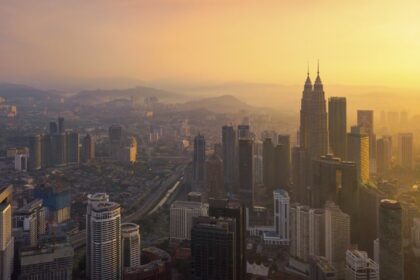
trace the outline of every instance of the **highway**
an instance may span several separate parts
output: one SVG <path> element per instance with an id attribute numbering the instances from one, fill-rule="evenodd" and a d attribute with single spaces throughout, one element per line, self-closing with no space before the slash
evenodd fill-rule
<path id="1" fill-rule="evenodd" d="M 184 171 L 185 165 L 181 165 L 176 168 L 174 173 L 161 182 L 157 189 L 151 193 L 143 202 L 138 208 L 135 212 L 123 217 L 122 220 L 124 222 L 135 222 L 139 220 L 147 214 L 153 210 L 153 212 L 157 210 L 160 206 L 164 204 L 170 195 L 180 184 L 182 180 Z M 82 230 L 74 235 L 70 236 L 70 242 L 75 249 L 79 248 L 84 246 L 86 242 L 86 231 Z"/>

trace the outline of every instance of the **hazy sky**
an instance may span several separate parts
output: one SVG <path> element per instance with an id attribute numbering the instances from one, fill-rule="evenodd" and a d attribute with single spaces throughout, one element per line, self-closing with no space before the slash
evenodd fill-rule
<path id="1" fill-rule="evenodd" d="M 68 82 L 89 79 L 112 77 L 136 79 L 142 81 L 161 81 L 193 82 L 226 81 L 265 82 L 289 85 L 302 84 L 305 77 L 307 61 L 314 76 L 316 61 L 320 59 L 323 80 L 331 84 L 358 85 L 375 85 L 397 87 L 420 88 L 420 3 L 416 0 L 391 1 L 387 0 L 322 1 L 300 0 L 131 0 L 0 0 L 0 81 L 25 82 L 52 80 Z"/>

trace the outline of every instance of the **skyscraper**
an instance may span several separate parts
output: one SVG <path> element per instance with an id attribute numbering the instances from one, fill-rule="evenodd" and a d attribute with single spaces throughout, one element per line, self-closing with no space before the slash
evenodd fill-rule
<path id="1" fill-rule="evenodd" d="M 65 132 L 64 119 L 63 117 L 59 117 L 58 120 L 58 132 L 59 134 L 63 134 Z"/>
<path id="2" fill-rule="evenodd" d="M 288 244 L 290 239 L 290 199 L 288 194 L 286 190 L 281 189 L 277 189 L 273 192 L 274 202 L 274 226 L 275 232 L 278 238 Z"/>
<path id="3" fill-rule="evenodd" d="M 236 244 L 237 232 L 235 220 L 230 218 L 199 217 L 194 219 L 191 234 L 191 251 L 192 267 L 191 271 L 193 280 L 212 279 L 219 279 L 230 280 L 243 279 L 237 275 L 236 264 L 237 259 L 235 246 Z"/>
<path id="4" fill-rule="evenodd" d="M 325 254 L 325 209 L 310 209 L 309 212 L 309 255 L 324 256 Z"/>
<path id="5" fill-rule="evenodd" d="M 254 183 L 257 187 L 263 185 L 263 145 L 262 141 L 258 140 L 254 140 L 254 155 L 253 157 L 254 161 L 253 165 L 254 169 Z"/>
<path id="6" fill-rule="evenodd" d="M 350 246 L 350 218 L 348 214 L 343 213 L 337 205 L 332 202 L 326 204 L 325 215 L 326 254 L 327 260 L 334 266 L 337 272 L 337 278 L 341 279 L 344 275 L 345 263 L 346 263 L 345 254 Z"/>
<path id="7" fill-rule="evenodd" d="M 37 134 L 29 137 L 29 169 L 32 170 L 37 170 L 41 168 L 42 152 L 42 150 L 41 135 Z"/>
<path id="8" fill-rule="evenodd" d="M 246 223 L 245 210 L 243 206 L 238 203 L 230 202 L 225 199 L 214 199 L 209 201 L 209 216 L 220 218 L 227 218 L 234 219 L 235 223 L 236 233 L 236 243 L 234 249 L 237 252 L 235 253 L 236 259 L 235 263 L 236 265 L 236 271 L 237 279 L 245 279 L 246 269 L 245 246 L 246 248 L 245 239 Z"/>
<path id="9" fill-rule="evenodd" d="M 206 162 L 206 189 L 207 197 L 225 197 L 224 187 L 223 178 L 224 180 L 223 171 L 223 162 L 221 158 L 217 154 L 213 154 Z"/>
<path id="10" fill-rule="evenodd" d="M 24 245 L 26 245 L 34 247 L 38 246 L 38 241 L 41 235 L 45 234 L 46 230 L 46 224 L 45 209 L 43 206 L 43 201 L 40 199 L 36 199 L 23 206 L 19 209 L 14 211 L 13 216 L 13 228 L 20 228 L 29 235 L 25 238 Z"/>
<path id="11" fill-rule="evenodd" d="M 4 187 L 0 187 L 0 280 L 10 280 L 13 270 L 14 248 L 14 239 L 12 235 L 12 202 L 13 186 L 6 186 Z"/>
<path id="12" fill-rule="evenodd" d="M 281 184 L 285 184 L 286 185 L 280 187 L 284 188 L 289 189 L 291 176 L 291 152 L 290 135 L 286 134 L 279 134 L 277 138 L 278 145 L 282 145 L 283 156 L 281 160 L 281 164 L 280 177 Z"/>
<path id="13" fill-rule="evenodd" d="M 90 240 L 87 248 L 89 259 L 88 258 L 89 273 L 88 277 L 92 280 L 117 280 L 122 279 L 122 275 L 121 232 L 121 218 L 120 205 L 117 203 L 105 201 L 101 202 L 91 202 L 88 206 L 87 222 L 89 229 L 89 234 L 85 237 Z"/>
<path id="14" fill-rule="evenodd" d="M 358 110 L 357 113 L 357 126 L 361 128 L 363 132 L 364 133 L 368 135 L 369 139 L 369 156 L 370 172 L 372 173 L 376 173 L 376 136 L 374 132 L 374 111 L 372 110 Z"/>
<path id="15" fill-rule="evenodd" d="M 309 159 L 316 159 L 320 156 L 324 155 L 328 153 L 328 142 L 327 117 L 325 95 L 322 82 L 319 75 L 319 65 L 316 79 L 313 87 L 308 73 L 304 88 L 301 104 L 300 117 L 300 146 L 308 151 Z"/>
<path id="16" fill-rule="evenodd" d="M 209 206 L 206 204 L 200 202 L 190 201 L 175 201 L 170 208 L 170 241 L 176 241 L 191 240 L 191 233 L 192 221 L 194 217 L 204 216 L 208 216 Z"/>
<path id="17" fill-rule="evenodd" d="M 246 140 L 251 139 L 251 136 L 250 125 L 246 124 L 240 124 L 242 125 L 238 125 L 238 130 L 237 128 L 238 134 L 238 140 L 242 140 L 240 139 Z"/>
<path id="18" fill-rule="evenodd" d="M 55 121 L 51 121 L 49 124 L 49 132 L 50 134 L 54 134 L 58 133 L 58 129 L 57 124 Z"/>
<path id="19" fill-rule="evenodd" d="M 346 97 L 330 97 L 328 101 L 328 119 L 329 139 L 329 143 L 331 151 L 335 156 L 341 158 L 343 161 L 346 157 L 347 145 L 347 120 L 346 101 Z"/>
<path id="20" fill-rule="evenodd" d="M 264 185 L 269 193 L 276 189 L 275 181 L 276 177 L 275 170 L 276 172 L 275 161 L 274 146 L 271 138 L 266 138 L 263 143 L 263 181 Z M 276 186 L 279 187 L 281 186 Z"/>
<path id="21" fill-rule="evenodd" d="M 67 163 L 71 165 L 78 165 L 80 162 L 80 140 L 79 133 L 75 132 L 71 131 L 73 132 L 66 132 L 66 145 L 67 153 L 66 157 L 67 159 Z"/>
<path id="22" fill-rule="evenodd" d="M 66 165 L 67 163 L 67 141 L 66 134 L 62 133 L 61 134 L 57 134 L 51 135 L 51 145 L 52 149 L 51 152 L 53 160 L 53 165 L 58 167 L 62 167 Z"/>
<path id="23" fill-rule="evenodd" d="M 379 268 L 378 264 L 368 257 L 367 253 L 362 251 L 354 250 L 347 250 L 346 254 L 346 258 L 345 279 L 348 280 L 379 280 Z"/>
<path id="24" fill-rule="evenodd" d="M 249 139 L 239 139 L 239 156 L 238 160 L 239 164 L 239 194 L 241 201 L 245 206 L 249 208 L 253 207 L 254 199 L 254 190 L 253 167 L 253 141 Z"/>
<path id="25" fill-rule="evenodd" d="M 82 145 L 82 158 L 83 162 L 88 163 L 94 160 L 95 156 L 95 138 L 89 134 L 88 134 L 83 138 Z"/>
<path id="26" fill-rule="evenodd" d="M 394 200 L 385 199 L 381 201 L 379 212 L 379 256 L 380 278 L 382 280 L 387 280 L 404 279 L 404 270 L 402 244 L 402 209 L 399 202 Z"/>
<path id="27" fill-rule="evenodd" d="M 366 184 L 369 180 L 370 168 L 369 159 L 370 161 L 369 152 L 369 136 L 363 132 L 362 128 L 354 126 L 348 134 L 348 140 L 347 160 L 355 162 L 357 168 L 359 181 Z"/>
<path id="28" fill-rule="evenodd" d="M 377 172 L 379 175 L 383 175 L 385 173 L 389 170 L 391 166 L 392 154 L 392 138 L 389 136 L 383 136 L 383 137 L 377 140 Z"/>
<path id="29" fill-rule="evenodd" d="M 398 151 L 397 155 L 398 163 L 402 168 L 408 169 L 412 169 L 413 167 L 413 156 L 414 152 L 413 139 L 413 134 L 411 133 L 400 133 L 398 136 Z"/>
<path id="30" fill-rule="evenodd" d="M 293 186 L 291 190 L 292 199 L 302 204 L 309 205 L 310 199 L 308 190 L 309 186 L 309 175 L 307 171 L 308 165 L 308 157 L 307 153 L 304 148 L 298 147 L 294 147 L 292 150 L 292 180 Z"/>
<path id="31" fill-rule="evenodd" d="M 222 126 L 222 134 L 223 156 L 224 178 L 224 183 L 226 192 L 233 192 L 235 187 L 236 180 L 238 167 L 237 160 L 237 139 L 235 131 L 233 126 Z"/>
<path id="32" fill-rule="evenodd" d="M 110 143 L 110 155 L 112 159 L 117 160 L 119 159 L 120 145 L 121 147 L 122 141 L 122 127 L 123 126 L 116 124 L 109 126 L 108 132 Z"/>
<path id="33" fill-rule="evenodd" d="M 206 158 L 206 144 L 204 136 L 200 134 L 198 134 L 194 139 L 193 165 L 193 189 L 196 191 L 202 191 L 204 186 L 205 180 L 205 174 L 206 168 L 205 164 Z"/>
<path id="34" fill-rule="evenodd" d="M 141 263 L 141 245 L 139 225 L 132 223 L 121 223 L 122 245 L 122 260 L 123 268 L 135 268 L 140 267 Z"/>

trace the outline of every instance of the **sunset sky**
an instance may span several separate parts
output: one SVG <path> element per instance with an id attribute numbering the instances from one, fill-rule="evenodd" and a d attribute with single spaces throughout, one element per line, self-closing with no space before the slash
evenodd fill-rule
<path id="1" fill-rule="evenodd" d="M 113 78 L 124 78 L 142 81 L 207 82 L 222 82 L 233 81 L 282 84 L 287 85 L 302 84 L 305 76 L 307 61 L 314 76 L 316 69 L 316 60 L 320 59 L 323 78 L 332 84 L 351 85 L 371 85 L 420 89 L 420 3 L 414 0 L 395 1 L 385 0 L 326 1 L 240 0 L 78 0 L 67 1 L 47 0 L 28 1 L 24 0 L 2 0 L 0 7 L 0 81 L 28 83 L 47 80 L 70 82 L 80 79 Z"/>

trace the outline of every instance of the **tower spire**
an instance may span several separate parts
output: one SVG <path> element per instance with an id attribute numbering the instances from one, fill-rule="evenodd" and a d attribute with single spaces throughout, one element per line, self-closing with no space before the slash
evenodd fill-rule
<path id="1" fill-rule="evenodd" d="M 309 62 L 307 62 L 307 74 L 308 78 L 310 73 L 309 72 Z"/>
<path id="2" fill-rule="evenodd" d="M 319 77 L 319 60 L 318 58 L 317 67 L 317 74 Z"/>

